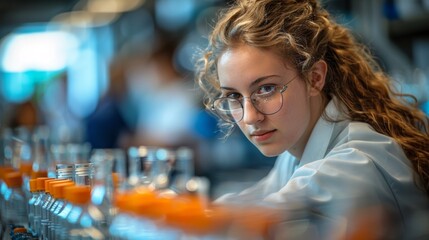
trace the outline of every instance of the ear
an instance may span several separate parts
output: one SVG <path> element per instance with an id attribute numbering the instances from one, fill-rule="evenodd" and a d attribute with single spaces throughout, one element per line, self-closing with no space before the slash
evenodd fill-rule
<path id="1" fill-rule="evenodd" d="M 324 60 L 320 60 L 314 64 L 311 69 L 309 73 L 309 84 L 310 82 L 309 88 L 309 92 L 310 96 L 315 96 L 319 95 L 323 88 L 325 84 L 326 75 L 327 71 L 327 64 Z"/>

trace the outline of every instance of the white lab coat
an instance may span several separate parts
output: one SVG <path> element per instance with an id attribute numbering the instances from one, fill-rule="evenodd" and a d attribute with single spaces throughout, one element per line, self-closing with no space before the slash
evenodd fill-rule
<path id="1" fill-rule="evenodd" d="M 314 128 L 306 146 L 300 161 L 287 152 L 282 153 L 278 158 L 274 167 L 266 177 L 252 187 L 236 194 L 228 194 L 220 198 L 217 202 L 237 202 L 273 204 L 284 207 L 301 205 L 314 206 L 323 214 L 330 216 L 337 214 L 349 214 L 360 207 L 371 205 L 389 207 L 399 217 L 402 227 L 418 235 L 421 229 L 415 224 L 417 215 L 421 216 L 428 207 L 428 198 L 423 191 L 416 187 L 412 166 L 400 146 L 391 138 L 376 132 L 366 123 L 344 120 L 337 122 L 326 121 L 324 118 L 320 118 Z M 333 101 L 328 104 L 325 110 L 332 119 L 341 119 L 341 115 Z M 429 228 L 428 221 L 424 221 L 424 229 Z"/>

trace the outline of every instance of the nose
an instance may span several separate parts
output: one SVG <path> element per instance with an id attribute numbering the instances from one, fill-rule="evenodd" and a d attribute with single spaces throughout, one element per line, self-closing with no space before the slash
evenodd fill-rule
<path id="1" fill-rule="evenodd" d="M 250 125 L 254 124 L 257 122 L 261 121 L 264 117 L 264 115 L 257 110 L 254 106 L 250 98 L 249 97 L 245 97 L 243 100 L 243 110 L 244 110 L 243 114 L 243 118 L 242 120 L 244 124 Z"/>

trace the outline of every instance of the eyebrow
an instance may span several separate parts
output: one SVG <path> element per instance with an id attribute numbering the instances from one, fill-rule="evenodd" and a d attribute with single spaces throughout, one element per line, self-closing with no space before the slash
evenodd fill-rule
<path id="1" fill-rule="evenodd" d="M 278 75 L 267 75 L 269 76 L 264 76 L 256 79 L 251 83 L 249 87 L 251 88 L 252 87 L 269 78 L 276 77 L 281 77 Z M 235 90 L 235 88 L 228 87 L 224 86 L 220 86 L 220 89 L 225 90 Z"/>

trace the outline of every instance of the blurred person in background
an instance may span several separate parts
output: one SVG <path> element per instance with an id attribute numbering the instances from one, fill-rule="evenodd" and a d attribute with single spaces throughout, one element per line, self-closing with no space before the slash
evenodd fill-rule
<path id="1" fill-rule="evenodd" d="M 181 74 L 174 65 L 175 44 L 167 42 L 154 47 L 154 51 L 144 63 L 130 70 L 130 91 L 137 106 L 138 116 L 135 142 L 141 145 L 167 147 L 175 147 L 192 144 L 196 140 L 192 133 L 194 121 L 199 108 L 196 99 L 192 93 L 193 88 L 192 81 Z"/>
<path id="2" fill-rule="evenodd" d="M 353 227 L 353 219 L 366 219 L 360 215 L 365 213 L 368 220 L 374 208 L 383 209 L 384 217 L 377 216 L 373 222 L 377 229 L 372 233 L 380 235 L 378 239 L 405 239 L 427 236 L 427 228 L 429 180 L 429 141 L 427 116 L 410 103 L 414 96 L 402 94 L 393 89 L 392 80 L 380 67 L 370 53 L 354 39 L 349 30 L 335 22 L 317 0 L 296 1 L 290 0 L 242 0 L 236 2 L 222 13 L 209 38 L 209 43 L 197 66 L 196 78 L 205 95 L 205 107 L 220 117 L 220 125 L 228 136 L 236 125 L 265 156 L 278 156 L 276 163 L 270 173 L 254 186 L 241 192 L 228 194 L 217 200 L 221 203 L 239 203 L 262 204 L 284 208 L 306 208 L 332 218 L 348 219 L 346 225 L 351 234 L 357 232 Z M 363 226 L 359 220 L 354 227 Z M 392 223 L 385 223 L 382 219 L 389 219 Z"/>
<path id="3" fill-rule="evenodd" d="M 85 120 L 85 140 L 90 143 L 93 148 L 115 148 L 126 147 L 135 129 L 135 118 L 133 113 L 136 109 L 132 102 L 129 100 L 127 82 L 127 70 L 129 66 L 130 58 L 117 56 L 111 63 L 109 69 L 109 87 L 107 91 L 101 98 L 96 110 L 89 116 Z"/>

